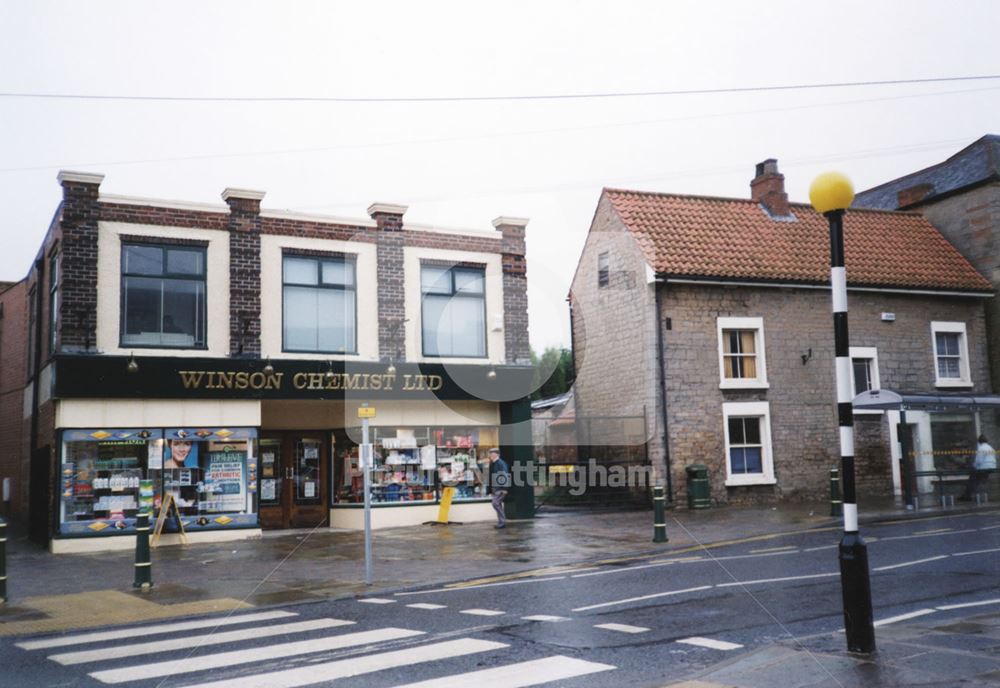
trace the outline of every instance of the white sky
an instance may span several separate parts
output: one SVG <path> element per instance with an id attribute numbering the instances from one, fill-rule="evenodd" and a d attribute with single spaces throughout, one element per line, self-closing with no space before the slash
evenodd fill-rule
<path id="1" fill-rule="evenodd" d="M 228 185 L 266 190 L 265 207 L 360 217 L 373 200 L 408 204 L 410 221 L 487 229 L 497 215 L 527 216 L 531 337 L 535 349 L 570 343 L 564 300 L 602 185 L 747 198 L 755 162 L 776 156 L 792 200 L 806 200 L 808 184 L 818 172 L 833 168 L 847 173 L 860 190 L 941 160 L 984 134 L 1000 132 L 1000 80 L 730 94 L 551 101 L 436 103 L 220 103 L 53 100 L 0 97 L 0 281 L 24 276 L 60 198 L 55 176 L 60 167 L 104 173 L 103 192 L 210 202 Z M 1000 7 L 997 2 L 679 2 L 424 2 L 100 2 L 5 2 L 0 10 L 0 92 L 138 95 L 399 97 L 511 95 L 675 90 L 1000 74 L 996 36 Z"/>

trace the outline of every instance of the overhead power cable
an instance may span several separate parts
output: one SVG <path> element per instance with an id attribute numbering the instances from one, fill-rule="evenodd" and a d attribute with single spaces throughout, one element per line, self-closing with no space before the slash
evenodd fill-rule
<path id="1" fill-rule="evenodd" d="M 29 92 L 0 92 L 0 98 L 22 98 L 107 101 L 194 102 L 267 103 L 420 103 L 569 100 L 705 95 L 843 88 L 992 80 L 1000 79 L 1000 75 L 969 75 L 963 76 L 802 84 L 642 91 L 604 92 L 554 94 L 529 94 L 462 96 L 397 96 L 375 97 L 321 96 L 208 96 L 162 95 L 88 94 Z"/>

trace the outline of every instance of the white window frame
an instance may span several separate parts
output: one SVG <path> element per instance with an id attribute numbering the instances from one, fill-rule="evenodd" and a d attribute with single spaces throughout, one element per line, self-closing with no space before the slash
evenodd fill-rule
<path id="1" fill-rule="evenodd" d="M 722 405 L 725 453 L 726 479 L 725 483 L 726 487 L 752 485 L 772 485 L 776 483 L 774 471 L 769 408 L 768 402 L 727 402 Z M 762 456 L 761 461 L 762 472 L 758 474 L 733 474 L 731 467 L 729 427 L 729 419 L 734 416 L 739 417 L 756 417 L 760 419 L 761 427 Z"/>
<path id="2" fill-rule="evenodd" d="M 759 317 L 717 317 L 717 337 L 720 389 L 764 389 L 769 388 L 766 371 L 766 358 L 763 319 Z M 757 369 L 757 378 L 726 378 L 725 373 L 723 331 L 732 329 L 747 330 L 755 330 L 755 354 Z"/>
<path id="3" fill-rule="evenodd" d="M 931 338 L 933 358 L 933 366 L 935 378 L 935 387 L 970 387 L 974 384 L 971 379 L 968 346 L 967 328 L 965 322 L 931 321 Z M 959 348 L 960 359 L 959 363 L 960 371 L 960 378 L 940 378 L 939 373 L 937 343 L 936 337 L 937 333 L 955 333 L 960 335 Z"/>
<path id="4" fill-rule="evenodd" d="M 851 359 L 851 388 L 852 398 L 858 395 L 854 374 L 854 369 L 853 365 L 854 359 L 869 359 L 871 362 L 870 368 L 872 389 L 877 390 L 881 388 L 878 362 L 877 347 L 849 347 L 849 355 Z M 883 415 L 883 410 L 855 410 L 854 415 Z"/>

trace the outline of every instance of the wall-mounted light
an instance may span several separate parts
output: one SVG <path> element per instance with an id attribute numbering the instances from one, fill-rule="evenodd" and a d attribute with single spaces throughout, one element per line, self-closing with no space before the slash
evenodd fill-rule
<path id="1" fill-rule="evenodd" d="M 262 370 L 263 374 L 270 376 L 275 372 L 270 360 L 269 355 L 265 360 L 265 364 Z"/>
<path id="2" fill-rule="evenodd" d="M 812 358 L 813 354 L 812 350 L 813 349 L 809 348 L 807 353 L 801 354 L 802 364 L 806 365 L 808 361 Z"/>
<path id="3" fill-rule="evenodd" d="M 127 372 L 130 374 L 136 374 L 139 370 L 139 366 L 134 356 L 134 353 L 130 353 L 130 356 L 127 365 Z"/>
<path id="4" fill-rule="evenodd" d="M 495 380 L 497 376 L 497 373 L 495 369 L 491 368 L 487 373 L 486 375 L 489 380 Z"/>
<path id="5" fill-rule="evenodd" d="M 325 374 L 325 378 L 328 383 L 333 380 L 335 376 L 334 369 L 333 371 L 332 361 L 328 361 L 328 368 Z"/>
<path id="6" fill-rule="evenodd" d="M 396 375 L 396 368 L 394 364 L 390 361 L 390 363 L 386 370 L 386 373 L 393 376 Z"/>

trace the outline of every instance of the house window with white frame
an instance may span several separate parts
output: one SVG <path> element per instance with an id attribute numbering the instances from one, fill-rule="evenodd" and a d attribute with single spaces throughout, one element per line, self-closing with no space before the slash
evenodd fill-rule
<path id="1" fill-rule="evenodd" d="M 769 410 L 767 402 L 734 402 L 723 404 L 727 479 L 726 486 L 733 486 L 759 484 L 772 484 L 776 481 L 774 477 Z"/>
<path id="2" fill-rule="evenodd" d="M 720 317 L 717 321 L 721 388 L 767 388 L 767 383 L 762 318 L 750 317 Z"/>
<path id="3" fill-rule="evenodd" d="M 877 349 L 873 347 L 850 347 L 850 355 L 852 366 L 853 397 L 867 391 L 880 389 L 877 354 Z"/>
<path id="4" fill-rule="evenodd" d="M 964 322 L 942 322 L 936 321 L 931 323 L 932 340 L 935 363 L 936 386 L 941 387 L 957 386 L 967 387 L 972 385 L 969 362 L 966 326 Z"/>

